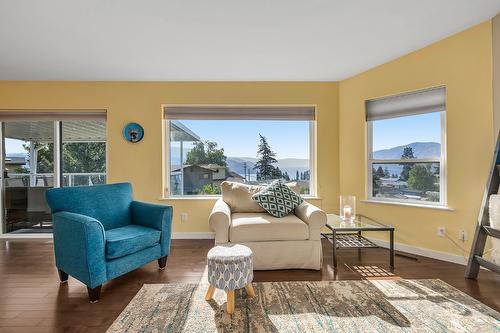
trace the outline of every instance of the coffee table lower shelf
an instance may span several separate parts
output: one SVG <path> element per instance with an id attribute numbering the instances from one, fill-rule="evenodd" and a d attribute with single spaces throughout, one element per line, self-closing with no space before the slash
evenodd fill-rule
<path id="1" fill-rule="evenodd" d="M 320 234 L 332 244 L 333 254 L 333 265 L 335 269 L 337 266 L 337 249 L 351 249 L 355 248 L 359 249 L 364 248 L 378 248 L 380 247 L 362 235 L 361 231 L 353 232 L 344 232 L 340 233 L 335 231 L 331 233 L 322 233 Z M 393 230 L 386 230 L 390 232 L 390 250 L 389 259 L 391 268 L 394 268 L 394 249 Z"/>

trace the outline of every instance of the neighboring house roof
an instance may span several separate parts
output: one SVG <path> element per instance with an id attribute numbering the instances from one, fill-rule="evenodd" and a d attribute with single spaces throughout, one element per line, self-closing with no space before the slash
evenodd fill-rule
<path id="1" fill-rule="evenodd" d="M 5 164 L 8 165 L 25 165 L 27 162 L 25 157 L 23 156 L 6 156 L 5 160 Z"/>
<path id="2" fill-rule="evenodd" d="M 183 165 L 182 168 L 183 169 L 191 167 L 196 167 L 208 170 L 215 172 L 217 172 L 219 168 L 224 168 L 226 167 L 216 165 L 216 164 L 199 165 L 191 164 L 186 164 L 188 165 Z M 181 167 L 178 167 L 174 169 L 173 168 L 172 172 L 181 171 Z"/>
<path id="3" fill-rule="evenodd" d="M 187 165 L 183 165 L 181 169 L 181 167 L 177 167 L 171 171 L 174 172 L 180 172 L 182 168 L 183 169 L 191 167 L 196 167 L 214 172 L 218 172 L 220 168 L 221 169 L 226 169 L 226 178 L 233 178 L 244 179 L 244 177 L 233 171 L 228 168 L 228 167 L 215 164 L 209 164 L 197 165 L 189 164 Z"/>
<path id="4" fill-rule="evenodd" d="M 244 179 L 244 177 L 233 171 L 229 170 L 228 169 L 228 173 L 227 177 L 229 178 L 233 178 Z"/>

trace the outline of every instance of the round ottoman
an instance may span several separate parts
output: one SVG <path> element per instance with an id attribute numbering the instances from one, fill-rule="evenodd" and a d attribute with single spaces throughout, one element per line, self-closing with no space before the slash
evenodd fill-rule
<path id="1" fill-rule="evenodd" d="M 253 279 L 253 268 L 252 253 L 251 249 L 245 246 L 237 244 L 226 244 L 216 246 L 209 251 L 207 256 L 208 266 L 208 281 L 210 285 L 205 297 L 206 301 L 212 299 L 214 292 L 216 288 L 226 291 L 227 297 L 227 312 L 231 315 L 234 311 L 234 302 L 235 296 L 234 291 L 245 287 L 248 296 L 254 298 L 255 294 L 251 283 Z"/>

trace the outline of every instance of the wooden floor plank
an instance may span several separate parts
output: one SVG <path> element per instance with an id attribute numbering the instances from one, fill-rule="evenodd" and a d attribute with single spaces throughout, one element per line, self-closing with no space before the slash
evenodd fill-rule
<path id="1" fill-rule="evenodd" d="M 95 304 L 88 304 L 86 287 L 71 277 L 67 284 L 60 285 L 54 263 L 52 242 L 47 240 L 1 240 L 0 246 L 0 333 L 13 332 L 42 332 L 104 332 L 145 283 L 164 283 L 175 282 L 196 283 L 206 280 L 206 254 L 213 244 L 211 240 L 173 240 L 171 253 L 165 271 L 159 271 L 156 261 L 107 283 L 102 288 L 101 301 Z M 464 266 L 416 256 L 418 261 L 396 255 L 395 268 L 392 272 L 388 265 L 388 251 L 384 249 L 363 249 L 359 254 L 357 250 L 343 250 L 339 252 L 338 270 L 333 270 L 330 243 L 324 242 L 323 247 L 324 259 L 322 271 L 294 270 L 270 271 L 256 271 L 254 281 L 280 281 L 378 279 L 406 278 L 404 279 L 439 278 L 500 312 L 500 275 L 481 270 L 478 281 L 464 279 Z"/>

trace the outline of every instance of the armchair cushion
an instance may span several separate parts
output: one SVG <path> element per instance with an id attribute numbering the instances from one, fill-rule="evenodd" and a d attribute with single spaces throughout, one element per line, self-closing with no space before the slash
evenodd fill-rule
<path id="1" fill-rule="evenodd" d="M 229 239 L 231 243 L 239 242 L 270 241 L 303 240 L 308 239 L 309 235 L 308 225 L 294 215 L 291 214 L 282 218 L 277 218 L 265 213 L 236 213 L 232 215 L 232 220 L 229 231 Z"/>
<path id="2" fill-rule="evenodd" d="M 265 210 L 260 206 L 252 199 L 252 195 L 262 190 L 262 186 L 257 186 L 249 185 L 233 182 L 225 181 L 221 183 L 222 199 L 225 203 L 229 206 L 232 213 L 261 212 L 265 212 Z"/>
<path id="3" fill-rule="evenodd" d="M 109 260 L 119 258 L 159 244 L 161 232 L 158 230 L 147 227 L 136 225 L 128 225 L 128 226 L 107 230 L 105 235 L 106 241 L 106 259 Z"/>

